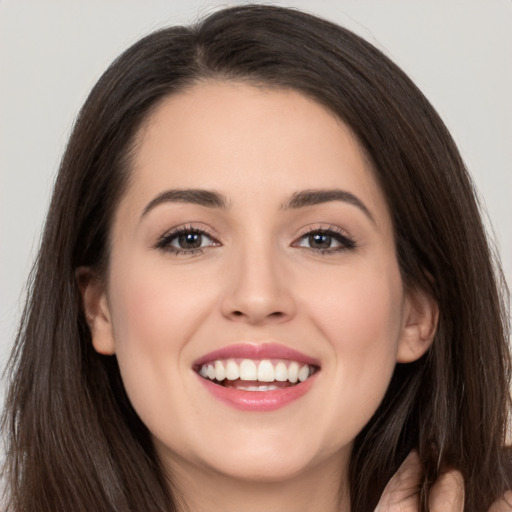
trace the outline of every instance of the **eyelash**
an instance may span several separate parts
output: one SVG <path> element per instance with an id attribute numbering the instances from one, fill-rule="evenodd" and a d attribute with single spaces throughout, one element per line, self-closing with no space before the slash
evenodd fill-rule
<path id="1" fill-rule="evenodd" d="M 328 248 L 324 249 L 320 248 L 306 247 L 297 244 L 299 242 L 294 242 L 292 246 L 297 247 L 301 247 L 306 250 L 323 255 L 331 255 L 346 251 L 355 250 L 358 246 L 356 241 L 345 232 L 337 227 L 332 226 L 327 228 L 314 228 L 307 231 L 299 237 L 298 241 L 302 241 L 309 237 L 316 235 L 321 235 L 330 237 L 339 243 L 340 247 Z"/>
<path id="2" fill-rule="evenodd" d="M 204 252 L 204 247 L 220 246 L 220 242 L 207 230 L 203 228 L 198 228 L 191 226 L 184 226 L 173 230 L 163 235 L 155 244 L 155 248 L 179 256 L 185 255 L 200 254 Z M 356 249 L 358 247 L 356 241 L 350 237 L 343 231 L 335 227 L 327 228 L 316 228 L 308 230 L 299 237 L 297 241 L 292 243 L 292 247 L 301 247 L 306 250 L 311 251 L 317 254 L 328 255 Z M 205 236 L 213 242 L 212 244 L 191 249 L 185 249 L 172 246 L 171 243 L 179 237 L 185 235 L 194 235 Z M 318 235 L 330 237 L 339 243 L 340 247 L 330 248 L 316 248 L 300 245 L 300 242 L 313 235 Z"/>
<path id="3" fill-rule="evenodd" d="M 193 234 L 201 236 L 205 236 L 210 239 L 213 243 L 211 246 L 217 246 L 221 244 L 213 235 L 203 228 L 200 229 L 192 226 L 182 226 L 184 227 L 177 228 L 163 235 L 158 241 L 155 246 L 155 248 L 179 256 L 184 255 L 199 254 L 203 252 L 203 247 L 201 247 L 190 249 L 184 249 L 172 246 L 171 243 L 180 236 Z"/>

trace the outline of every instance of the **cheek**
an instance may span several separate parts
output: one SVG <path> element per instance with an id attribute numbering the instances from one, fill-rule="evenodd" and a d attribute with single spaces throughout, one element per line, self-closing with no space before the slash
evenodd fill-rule
<path id="1" fill-rule="evenodd" d="M 337 354 L 342 358 L 361 357 L 369 361 L 376 359 L 372 354 L 382 355 L 388 353 L 394 358 L 403 324 L 403 307 L 404 299 L 400 275 L 395 265 L 391 264 L 384 268 L 380 266 L 355 268 L 342 272 L 338 275 L 330 274 L 317 281 L 315 288 L 308 286 L 309 290 L 317 290 L 308 294 L 309 307 L 317 325 L 331 343 Z"/>
<path id="2" fill-rule="evenodd" d="M 400 275 L 392 268 L 386 272 L 372 272 L 370 268 L 364 272 L 347 274 L 336 280 L 337 284 L 326 282 L 326 293 L 319 295 L 310 303 L 312 307 L 311 315 L 324 338 L 330 341 L 331 356 L 324 370 L 326 379 L 330 384 L 330 391 L 325 397 L 325 413 L 333 433 L 332 438 L 342 442 L 354 438 L 372 416 L 380 403 L 388 387 L 396 362 L 396 356 L 403 324 L 403 299 Z M 341 424 L 349 438 L 340 440 L 334 433 L 338 431 Z"/>
<path id="3" fill-rule="evenodd" d="M 110 284 L 110 293 L 112 298 L 110 306 L 116 355 L 126 391 L 134 407 L 146 424 L 159 423 L 154 419 L 155 414 L 161 415 L 162 404 L 175 404 L 184 380 L 184 372 L 189 368 L 182 365 L 182 353 L 188 342 L 194 335 L 203 318 L 211 310 L 214 297 L 209 295 L 201 280 L 201 276 L 197 276 L 192 279 L 184 273 L 169 272 L 169 268 L 164 265 L 135 262 L 130 263 L 131 273 L 125 272 L 118 266 L 115 277 Z"/>
<path id="4" fill-rule="evenodd" d="M 145 258 L 150 261 L 133 261 L 124 265 L 131 270 L 127 272 L 118 271 L 115 279 L 110 284 L 110 289 L 115 301 L 111 304 L 117 349 L 121 350 L 128 346 L 134 351 L 149 352 L 155 350 L 167 351 L 171 348 L 179 348 L 180 343 L 190 338 L 201 317 L 215 299 L 214 290 L 204 286 L 205 277 L 198 272 L 193 273 L 172 269 L 163 258 L 153 259 Z"/>

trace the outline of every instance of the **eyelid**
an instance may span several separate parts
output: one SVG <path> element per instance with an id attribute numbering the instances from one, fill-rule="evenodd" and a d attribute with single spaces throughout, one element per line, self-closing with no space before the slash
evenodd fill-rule
<path id="1" fill-rule="evenodd" d="M 210 228 L 203 225 L 199 226 L 189 222 L 188 224 L 176 226 L 168 230 L 158 238 L 153 248 L 179 255 L 187 255 L 201 253 L 210 247 L 217 247 L 223 245 L 219 238 Z M 336 225 L 324 224 L 311 225 L 304 229 L 301 234 L 297 236 L 291 244 L 292 247 L 300 248 L 318 254 L 333 254 L 351 250 L 358 248 L 358 243 L 348 232 Z M 181 234 L 194 233 L 205 236 L 210 239 L 212 243 L 207 245 L 189 249 L 185 249 L 174 246 L 170 243 Z M 335 239 L 340 245 L 330 248 L 319 248 L 303 246 L 299 243 L 306 237 L 316 233 L 327 235 Z"/>
<path id="2" fill-rule="evenodd" d="M 334 225 L 319 224 L 306 228 L 298 237 L 297 236 L 291 246 L 318 253 L 323 254 L 333 254 L 355 249 L 358 248 L 358 244 L 355 238 L 346 231 L 338 226 Z M 331 236 L 340 243 L 340 246 L 332 248 L 323 249 L 319 248 L 306 247 L 298 244 L 306 237 L 316 233 L 324 234 L 330 236 Z"/>
<path id="3" fill-rule="evenodd" d="M 181 225 L 174 227 L 168 230 L 162 235 L 158 239 L 154 245 L 154 249 L 159 249 L 168 252 L 174 253 L 178 255 L 198 253 L 209 247 L 216 247 L 222 245 L 217 235 L 209 228 L 203 225 L 199 226 L 189 223 L 190 224 Z M 210 239 L 213 243 L 205 247 L 200 247 L 192 249 L 182 249 L 171 245 L 170 242 L 180 235 L 186 233 L 194 233 L 203 235 Z"/>

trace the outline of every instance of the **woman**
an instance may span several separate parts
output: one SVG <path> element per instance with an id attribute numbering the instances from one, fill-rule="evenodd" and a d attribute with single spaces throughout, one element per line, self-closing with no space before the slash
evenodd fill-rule
<path id="1" fill-rule="evenodd" d="M 509 460 L 503 453 L 509 406 L 509 364 L 505 302 L 492 263 L 470 181 L 454 144 L 436 113 L 409 79 L 375 48 L 342 28 L 299 12 L 280 8 L 247 6 L 220 11 L 193 28 L 170 28 L 144 38 L 118 58 L 93 89 L 79 117 L 62 162 L 12 366 L 13 378 L 7 404 L 6 426 L 10 427 L 8 466 L 12 510 L 160 510 L 301 509 L 371 511 L 390 494 L 389 480 L 413 448 L 419 455 L 418 497 L 421 509 L 427 511 L 432 484 L 448 466 L 459 470 L 465 480 L 465 511 L 486 510 L 508 487 Z"/>

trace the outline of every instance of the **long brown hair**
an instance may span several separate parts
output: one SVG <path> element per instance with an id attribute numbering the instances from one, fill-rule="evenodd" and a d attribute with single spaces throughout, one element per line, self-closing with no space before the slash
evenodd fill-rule
<path id="1" fill-rule="evenodd" d="M 392 215 L 398 258 L 405 286 L 426 290 L 439 303 L 439 328 L 430 351 L 416 363 L 397 365 L 388 392 L 376 413 L 355 440 L 350 465 L 351 509 L 360 512 L 373 510 L 386 483 L 411 448 L 418 449 L 425 473 L 421 489 L 422 510 L 428 510 L 428 490 L 444 462 L 458 468 L 466 478 L 466 511 L 482 511 L 506 489 L 509 464 L 503 453 L 509 410 L 510 355 L 507 346 L 508 333 L 507 294 L 498 266 L 494 266 L 470 178 L 452 139 L 436 112 L 407 76 L 377 49 L 346 29 L 296 10 L 267 6 L 244 6 L 218 11 L 192 27 L 174 27 L 155 32 L 133 45 L 110 66 L 92 91 L 80 113 L 60 167 L 38 257 L 31 277 L 28 298 L 10 364 L 10 385 L 3 422 L 7 443 L 5 473 L 9 496 L 8 507 L 12 512 L 174 511 L 180 495 L 164 477 L 147 430 L 134 411 L 124 391 L 115 356 L 101 356 L 93 350 L 74 272 L 82 265 L 104 272 L 108 264 L 110 222 L 128 180 L 137 129 L 165 97 L 207 78 L 235 80 L 297 90 L 326 106 L 352 128 L 370 159 Z"/>

